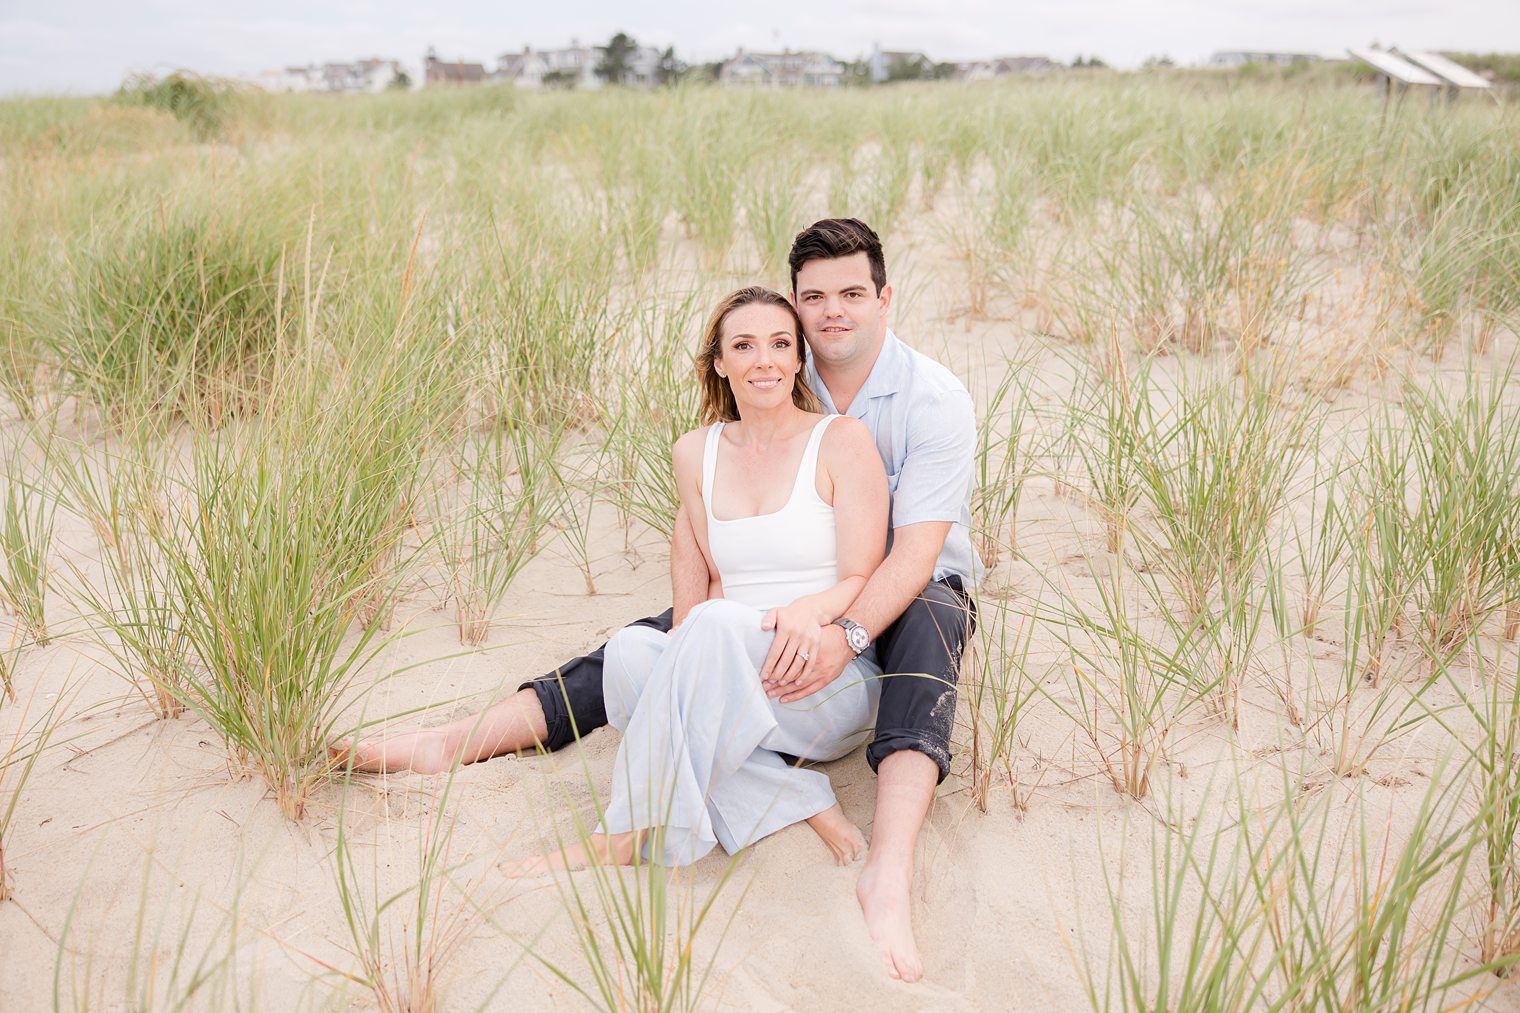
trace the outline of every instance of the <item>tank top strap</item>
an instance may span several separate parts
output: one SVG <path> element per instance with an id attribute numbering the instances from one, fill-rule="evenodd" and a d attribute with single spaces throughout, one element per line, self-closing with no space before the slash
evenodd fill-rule
<path id="1" fill-rule="evenodd" d="M 792 496 L 793 501 L 804 488 L 814 492 L 816 499 L 816 476 L 818 455 L 825 430 L 837 415 L 825 415 L 814 427 L 799 465 Z"/>
<path id="2" fill-rule="evenodd" d="M 715 422 L 709 428 L 704 448 L 701 492 L 706 514 L 709 519 L 713 519 L 712 494 L 720 436 L 724 422 Z"/>

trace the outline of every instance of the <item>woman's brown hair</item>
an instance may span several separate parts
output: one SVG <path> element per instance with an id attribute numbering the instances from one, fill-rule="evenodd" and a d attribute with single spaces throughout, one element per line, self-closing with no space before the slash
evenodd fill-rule
<path id="1" fill-rule="evenodd" d="M 762 286 L 750 286 L 732 293 L 720 301 L 707 323 L 702 343 L 696 357 L 696 367 L 701 394 L 699 417 L 702 425 L 739 420 L 737 404 L 728 381 L 716 372 L 715 364 L 722 351 L 723 324 L 732 312 L 745 306 L 759 304 L 773 306 L 783 310 L 791 317 L 795 331 L 800 369 L 793 377 L 792 401 L 797 407 L 809 412 L 821 413 L 825 410 L 808 385 L 805 376 L 807 349 L 800 318 L 791 303 L 779 293 Z"/>

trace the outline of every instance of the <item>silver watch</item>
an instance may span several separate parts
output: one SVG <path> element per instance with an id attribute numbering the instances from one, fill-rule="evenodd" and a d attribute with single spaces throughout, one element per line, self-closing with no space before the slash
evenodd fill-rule
<path id="1" fill-rule="evenodd" d="M 850 619 L 841 617 L 832 622 L 844 629 L 847 644 L 857 658 L 870 646 L 871 636 L 865 627 Z"/>

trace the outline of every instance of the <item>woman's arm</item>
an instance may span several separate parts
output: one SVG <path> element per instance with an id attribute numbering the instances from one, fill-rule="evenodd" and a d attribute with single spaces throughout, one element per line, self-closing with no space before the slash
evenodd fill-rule
<path id="1" fill-rule="evenodd" d="M 683 435 L 673 447 L 673 465 L 680 501 L 672 538 L 671 563 L 673 605 L 673 628 L 678 627 L 697 604 L 723 594 L 708 547 L 705 510 L 699 485 L 706 430 L 701 428 Z"/>
<path id="2" fill-rule="evenodd" d="M 778 680 L 795 666 L 798 676 L 809 661 L 823 628 L 841 616 L 852 604 L 885 555 L 889 500 L 885 471 L 870 431 L 858 419 L 840 418 L 830 423 L 823 440 L 819 456 L 826 500 L 832 501 L 835 516 L 839 582 L 828 590 L 799 598 L 766 616 L 765 629 L 776 629 L 778 634 L 761 672 L 763 680 Z"/>

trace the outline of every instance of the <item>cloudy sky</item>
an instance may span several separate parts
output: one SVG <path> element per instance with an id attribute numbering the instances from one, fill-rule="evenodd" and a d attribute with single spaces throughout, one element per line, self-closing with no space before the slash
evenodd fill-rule
<path id="1" fill-rule="evenodd" d="M 1443 50 L 1520 51 L 1520 0 L 1044 0 L 772 0 L 731 10 L 700 0 L 650 0 L 636 8 L 609 0 L 560 0 L 544 3 L 461 0 L 452 4 L 397 0 L 265 0 L 260 4 L 189 0 L 0 0 L 0 94 L 109 92 L 128 71 L 185 67 L 206 73 L 237 75 L 270 67 L 378 55 L 415 65 L 430 44 L 445 57 L 488 62 L 504 51 L 598 42 L 623 29 L 644 43 L 675 46 L 679 56 L 693 62 L 722 58 L 737 49 L 820 48 L 844 59 L 864 55 L 873 47 L 922 50 L 939 60 L 1040 53 L 1063 61 L 1093 53 L 1118 66 L 1135 66 L 1149 55 L 1166 54 L 1181 63 L 1200 62 L 1216 49 L 1288 50 L 1340 56 L 1348 46 L 1372 43 Z"/>

